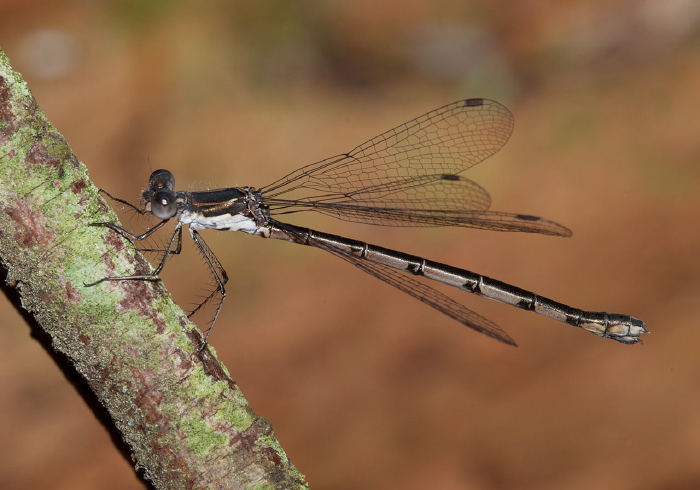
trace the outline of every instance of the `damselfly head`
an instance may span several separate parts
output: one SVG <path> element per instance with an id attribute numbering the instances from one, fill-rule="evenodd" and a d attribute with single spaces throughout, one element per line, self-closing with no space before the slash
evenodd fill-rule
<path id="1" fill-rule="evenodd" d="M 177 210 L 176 194 L 174 190 L 175 181 L 172 173 L 164 169 L 160 169 L 153 172 L 149 180 L 149 187 L 142 193 L 142 199 L 146 206 L 146 211 L 151 212 L 158 218 L 163 220 L 171 218 L 176 214 Z"/>

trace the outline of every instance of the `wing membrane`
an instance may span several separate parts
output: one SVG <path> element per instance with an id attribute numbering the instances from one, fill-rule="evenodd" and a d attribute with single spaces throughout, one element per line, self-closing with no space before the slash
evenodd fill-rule
<path id="1" fill-rule="evenodd" d="M 264 202 L 274 216 L 312 210 L 343 220 L 383 226 L 460 226 L 499 231 L 529 232 L 568 237 L 572 233 L 566 228 L 549 220 L 527 215 L 488 211 L 492 200 L 487 191 L 474 182 L 458 174 L 496 153 L 509 140 L 513 127 L 513 118 L 508 110 L 496 102 L 484 99 L 469 99 L 450 104 L 414 119 L 368 141 L 349 152 L 300 168 L 261 190 Z"/>

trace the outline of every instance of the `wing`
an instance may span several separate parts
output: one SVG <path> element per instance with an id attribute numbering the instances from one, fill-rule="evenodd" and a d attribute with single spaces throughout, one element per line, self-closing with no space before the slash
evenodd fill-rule
<path id="1" fill-rule="evenodd" d="M 510 345 L 517 345 L 510 336 L 493 322 L 481 316 L 439 291 L 419 281 L 413 276 L 379 263 L 369 261 L 345 252 L 343 249 L 315 239 L 307 234 L 296 230 L 304 230 L 293 226 L 288 226 L 283 223 L 275 222 L 275 227 L 281 230 L 290 237 L 295 237 L 291 241 L 324 250 L 348 262 L 363 271 L 389 284 L 406 293 L 466 326 L 497 340 Z"/>
<path id="2" fill-rule="evenodd" d="M 400 226 L 461 226 L 499 231 L 521 231 L 568 237 L 572 232 L 557 223 L 530 215 L 488 211 L 491 201 L 488 192 L 476 183 L 458 174 L 496 153 L 509 140 L 513 127 L 513 116 L 504 106 L 488 99 L 468 99 L 439 108 L 382 134 L 346 153 L 300 168 L 261 190 L 264 203 L 274 216 L 312 210 L 343 220 L 377 225 Z"/>
<path id="3" fill-rule="evenodd" d="M 322 247 L 315 243 L 316 247 L 324 249 L 346 261 L 363 271 L 406 293 L 464 325 L 478 332 L 510 345 L 517 346 L 514 340 L 495 323 L 476 313 L 439 291 L 402 272 L 380 264 L 366 261 L 331 248 Z"/>
<path id="4" fill-rule="evenodd" d="M 371 189 L 389 182 L 400 182 L 413 177 L 428 175 L 457 174 L 475 165 L 497 152 L 509 140 L 513 127 L 513 118 L 508 109 L 494 101 L 483 99 L 467 99 L 447 105 L 414 119 L 368 141 L 349 152 L 301 168 L 260 190 L 266 195 L 274 197 L 299 189 L 318 193 L 322 195 L 342 195 L 364 189 Z"/>

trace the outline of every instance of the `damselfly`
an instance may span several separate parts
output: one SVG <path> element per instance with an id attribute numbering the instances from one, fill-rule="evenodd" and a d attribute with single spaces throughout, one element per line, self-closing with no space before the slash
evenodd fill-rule
<path id="1" fill-rule="evenodd" d="M 368 141 L 349 152 L 303 167 L 262 188 L 236 187 L 193 192 L 175 191 L 174 175 L 163 169 L 152 172 L 148 187 L 142 194 L 143 209 L 113 197 L 143 214 L 152 213 L 161 221 L 143 234 L 136 235 L 113 223 L 92 223 L 109 228 L 132 240 L 144 240 L 174 217 L 177 222 L 159 264 L 150 274 L 107 277 L 94 282 L 130 280 L 157 280 L 168 257 L 181 251 L 183 225 L 189 225 L 190 235 L 213 275 L 217 287 L 190 315 L 195 313 L 218 294 L 220 298 L 205 340 L 213 328 L 226 295 L 227 274 L 198 231 L 206 229 L 240 231 L 266 238 L 280 239 L 325 250 L 423 302 L 472 329 L 508 344 L 516 344 L 500 327 L 415 278 L 421 276 L 482 296 L 525 309 L 627 344 L 640 342 L 639 336 L 648 332 L 643 321 L 625 314 L 587 311 L 568 306 L 516 287 L 472 272 L 397 251 L 279 221 L 280 216 L 306 211 L 315 211 L 347 221 L 386 226 L 461 226 L 488 230 L 538 233 L 556 236 L 570 236 L 572 232 L 559 224 L 536 216 L 489 211 L 491 200 L 487 190 L 459 174 L 497 152 L 509 140 L 513 127 L 513 116 L 499 103 L 485 99 L 468 99 L 442 107 L 410 121 Z"/>

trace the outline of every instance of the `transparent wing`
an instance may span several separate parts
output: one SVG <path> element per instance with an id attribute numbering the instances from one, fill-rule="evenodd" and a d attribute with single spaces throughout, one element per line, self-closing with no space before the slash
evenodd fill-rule
<path id="1" fill-rule="evenodd" d="M 315 191 L 322 195 L 333 195 L 353 193 L 362 189 L 372 189 L 389 182 L 401 182 L 414 177 L 428 175 L 457 174 L 477 164 L 498 151 L 509 140 L 513 127 L 513 118 L 508 109 L 494 101 L 483 99 L 468 99 L 447 105 L 414 119 L 368 141 L 349 152 L 300 168 L 261 190 L 264 194 L 273 197 L 302 188 L 308 192 Z"/>
<path id="2" fill-rule="evenodd" d="M 273 216 L 311 210 L 349 221 L 388 226 L 462 226 L 500 231 L 521 231 L 563 236 L 571 235 L 568 229 L 551 221 L 527 215 L 488 211 L 491 201 L 488 192 L 476 183 L 457 174 L 477 164 L 497 152 L 508 141 L 513 129 L 513 116 L 504 106 L 488 99 L 468 99 L 442 107 L 410 121 L 370 140 L 347 153 L 306 166 L 261 189 L 263 200 Z"/>
<path id="3" fill-rule="evenodd" d="M 346 261 L 363 271 L 406 293 L 464 325 L 478 332 L 510 345 L 517 346 L 515 341 L 495 323 L 478 314 L 439 291 L 419 281 L 413 277 L 384 265 L 363 260 L 328 246 L 324 246 L 312 241 L 312 245 L 325 250 Z"/>

